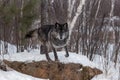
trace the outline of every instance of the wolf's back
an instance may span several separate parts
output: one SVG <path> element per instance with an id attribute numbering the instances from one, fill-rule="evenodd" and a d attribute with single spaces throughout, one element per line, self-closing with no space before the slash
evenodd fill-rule
<path id="1" fill-rule="evenodd" d="M 37 34 L 38 30 L 39 29 L 35 29 L 30 31 L 25 35 L 25 39 L 33 38 L 36 37 L 37 39 L 38 35 L 38 32 Z"/>

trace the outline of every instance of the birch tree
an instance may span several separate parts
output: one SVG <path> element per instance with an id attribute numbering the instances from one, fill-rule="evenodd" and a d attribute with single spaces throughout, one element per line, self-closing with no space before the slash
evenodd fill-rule
<path id="1" fill-rule="evenodd" d="M 73 12 L 74 8 L 74 7 L 76 0 L 68 0 L 68 18 L 67 23 L 68 21 L 68 26 L 70 26 L 70 36 L 71 34 L 73 29 L 79 16 L 82 12 L 82 9 L 85 4 L 85 1 L 87 0 L 80 0 L 79 4 L 76 11 L 74 16 L 73 17 L 72 19 L 72 15 L 74 11 Z"/>

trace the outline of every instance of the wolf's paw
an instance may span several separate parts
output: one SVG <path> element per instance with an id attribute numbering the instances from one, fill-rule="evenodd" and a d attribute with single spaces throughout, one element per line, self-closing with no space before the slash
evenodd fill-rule
<path id="1" fill-rule="evenodd" d="M 59 62 L 59 60 L 57 59 L 54 60 L 57 62 Z"/>
<path id="2" fill-rule="evenodd" d="M 50 63 L 55 62 L 53 60 L 49 60 L 48 63 Z"/>
<path id="3" fill-rule="evenodd" d="M 49 57 L 47 60 L 48 62 L 52 62 L 52 61 Z"/>

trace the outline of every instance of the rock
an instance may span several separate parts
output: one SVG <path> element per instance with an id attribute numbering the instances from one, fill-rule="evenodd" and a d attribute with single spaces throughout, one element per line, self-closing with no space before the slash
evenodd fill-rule
<path id="1" fill-rule="evenodd" d="M 4 71 L 7 71 L 7 69 L 6 65 L 0 65 L 0 69 Z"/>
<path id="2" fill-rule="evenodd" d="M 87 67 L 88 66 L 84 67 L 80 64 L 70 63 L 66 64 L 58 62 L 49 62 L 45 61 L 33 62 L 29 63 L 21 62 L 13 61 L 15 62 L 6 61 L 5 59 L 4 63 L 5 63 L 10 67 L 18 71 L 26 74 L 31 75 L 35 77 L 47 79 L 54 80 L 91 80 L 94 76 L 102 73 L 103 72 L 99 70 L 99 69 Z"/>

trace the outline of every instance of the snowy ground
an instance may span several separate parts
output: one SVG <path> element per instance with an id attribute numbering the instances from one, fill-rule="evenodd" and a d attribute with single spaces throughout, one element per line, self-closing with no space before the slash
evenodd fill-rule
<path id="1" fill-rule="evenodd" d="M 63 55 L 65 55 L 65 52 L 63 51 L 59 52 L 58 51 L 58 55 L 60 62 L 66 63 L 70 63 L 70 62 L 83 64 L 84 66 L 88 66 L 95 67 L 103 71 L 104 73 L 100 75 L 94 77 L 92 80 L 118 80 L 119 74 L 119 70 L 120 64 L 117 65 L 117 68 L 114 67 L 114 63 L 113 62 L 109 62 L 108 61 L 109 65 L 105 66 L 106 62 L 105 64 L 105 59 L 102 57 L 98 55 L 96 55 L 92 63 L 86 56 L 84 56 L 79 54 L 73 53 L 70 52 L 70 56 L 67 58 Z M 4 59 L 11 61 L 15 61 L 30 62 L 34 60 L 35 61 L 46 60 L 46 58 L 44 54 L 42 56 L 39 52 L 41 51 L 37 50 L 32 50 L 29 52 L 25 51 L 21 53 L 15 53 L 14 49 L 15 51 L 15 47 L 14 47 L 10 45 L 11 49 L 10 51 L 9 49 L 9 54 L 5 55 L 4 56 Z M 0 70 L 0 80 L 44 80 L 46 79 L 41 79 L 35 78 L 31 76 L 17 72 L 13 70 L 6 72 Z M 49 54 L 51 59 L 54 60 L 54 56 L 52 52 L 50 53 Z M 1 58 L 2 60 L 3 56 L 0 56 L 0 60 Z M 14 50 L 12 50 L 13 48 Z"/>
<path id="2" fill-rule="evenodd" d="M 119 80 L 119 71 L 120 63 L 119 65 L 118 63 L 116 68 L 115 65 L 113 62 L 109 61 L 107 63 L 106 59 L 103 58 L 103 57 L 96 55 L 96 56 L 93 62 L 97 64 L 99 67 L 99 69 L 103 71 L 103 74 L 97 76 L 92 79 L 93 80 Z M 106 65 L 107 64 L 109 65 Z"/>
<path id="3" fill-rule="evenodd" d="M 4 59 L 11 61 L 17 61 L 26 62 L 30 62 L 34 60 L 35 61 L 47 60 L 46 59 L 46 58 L 44 54 L 40 54 L 39 52 L 41 51 L 38 50 L 34 50 L 28 53 L 27 51 L 19 53 L 12 54 L 6 55 L 4 55 Z M 82 55 L 69 52 L 70 56 L 67 58 L 63 55 L 65 55 L 65 52 L 63 51 L 59 52 L 57 52 L 59 60 L 61 61 L 59 62 L 68 63 L 79 63 L 84 65 L 85 66 L 98 67 L 95 63 L 91 62 L 87 57 Z M 52 51 L 51 53 L 49 53 L 50 58 L 53 60 L 54 60 L 54 55 Z"/>

